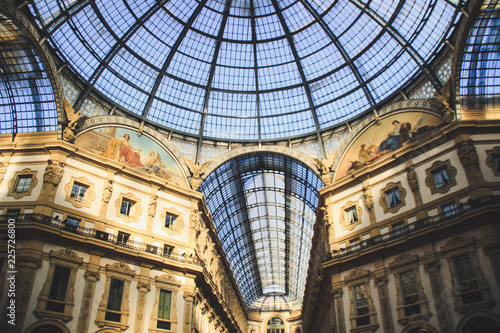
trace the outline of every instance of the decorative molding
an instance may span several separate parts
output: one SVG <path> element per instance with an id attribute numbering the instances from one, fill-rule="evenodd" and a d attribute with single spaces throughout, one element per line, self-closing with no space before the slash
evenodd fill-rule
<path id="1" fill-rule="evenodd" d="M 401 182 L 393 183 L 395 182 L 391 182 L 386 185 L 386 187 L 380 190 L 381 194 L 380 195 L 379 203 L 383 209 L 385 214 L 388 213 L 393 213 L 393 214 L 397 213 L 400 209 L 406 205 L 406 200 L 405 202 L 406 194 L 406 190 L 402 187 Z M 391 207 L 389 204 L 386 192 L 394 189 L 398 189 L 400 196 L 400 203 L 396 205 Z"/>
<path id="2" fill-rule="evenodd" d="M 137 198 L 133 193 L 130 192 L 125 194 L 120 193 L 119 197 L 115 202 L 116 216 L 122 219 L 127 223 L 134 222 L 138 222 L 141 215 L 142 215 L 143 211 L 141 204 L 141 199 Z M 121 211 L 121 207 L 123 199 L 129 200 L 134 203 L 132 210 L 130 215 L 122 214 Z"/>
<path id="3" fill-rule="evenodd" d="M 498 167 L 494 164 L 494 159 L 500 159 L 500 147 L 496 146 L 498 147 L 495 147 L 491 150 L 486 150 L 487 157 L 486 161 L 486 165 L 491 169 L 493 173 L 496 177 L 500 176 L 500 166 Z"/>
<path id="4" fill-rule="evenodd" d="M 431 167 L 425 170 L 427 176 L 425 180 L 425 184 L 430 188 L 432 194 L 437 194 L 435 193 L 443 194 L 447 193 L 451 187 L 457 185 L 456 177 L 457 173 L 457 169 L 451 165 L 450 159 L 445 161 L 437 161 L 433 163 Z M 445 168 L 449 177 L 449 183 L 444 185 L 440 187 L 436 187 L 433 173 L 441 168 Z"/>
<path id="5" fill-rule="evenodd" d="M 49 253 L 50 261 L 47 276 L 42 288 L 37 299 L 36 309 L 33 312 L 38 319 L 46 318 L 55 318 L 67 322 L 73 319 L 73 309 L 75 305 L 74 296 L 76 277 L 78 269 L 83 264 L 83 258 L 79 257 L 69 246 L 56 251 L 52 250 Z M 52 299 L 49 298 L 49 294 L 54 276 L 54 272 L 57 266 L 70 269 L 70 274 L 64 301 L 60 302 L 56 301 L 58 303 L 62 303 L 62 311 L 60 312 L 49 310 L 47 308 L 48 303 L 54 303 Z"/>
<path id="6" fill-rule="evenodd" d="M 184 221 L 183 214 L 177 211 L 177 209 L 173 207 L 168 207 L 170 208 L 164 208 L 163 212 L 160 216 L 161 229 L 166 232 L 170 235 L 172 236 L 176 235 L 180 235 L 185 226 Z M 171 215 L 176 216 L 175 222 L 173 227 L 168 227 L 170 228 L 165 227 L 165 222 L 167 214 Z"/>
<path id="7" fill-rule="evenodd" d="M 228 151 L 210 162 L 206 169 L 204 173 L 205 178 L 223 164 L 228 161 L 239 156 L 255 153 L 266 152 L 279 154 L 288 156 L 301 162 L 312 170 L 319 175 L 318 170 L 314 164 L 311 160 L 309 156 L 297 150 L 291 148 L 280 146 L 247 146 Z"/>
<path id="8" fill-rule="evenodd" d="M 361 217 L 363 212 L 358 202 L 348 201 L 344 206 L 340 208 L 340 213 L 339 222 L 342 226 L 342 230 L 349 230 L 351 231 L 355 229 L 357 225 L 361 225 Z M 352 209 L 350 208 L 355 208 L 356 211 L 358 215 L 358 219 L 352 223 L 348 223 L 347 210 Z"/>
<path id="9" fill-rule="evenodd" d="M 65 200 L 71 203 L 74 207 L 79 208 L 85 207 L 89 208 L 92 202 L 95 200 L 96 196 L 94 188 L 95 188 L 95 184 L 89 182 L 85 177 L 81 177 L 77 178 L 73 176 L 71 176 L 70 182 L 66 184 L 65 188 L 66 196 Z M 74 198 L 71 198 L 72 189 L 75 182 L 83 185 L 87 187 L 87 190 L 84 197 L 84 200 L 78 200 Z"/>
<path id="10" fill-rule="evenodd" d="M 29 169 L 30 168 L 26 168 L 21 171 L 17 171 L 9 182 L 8 185 L 9 190 L 6 196 L 11 196 L 15 199 L 20 199 L 26 196 L 30 196 L 33 190 L 38 183 L 37 175 L 37 171 Z M 25 176 L 28 175 L 32 175 L 32 179 L 28 190 L 23 192 L 16 192 L 17 184 L 20 176 Z"/>

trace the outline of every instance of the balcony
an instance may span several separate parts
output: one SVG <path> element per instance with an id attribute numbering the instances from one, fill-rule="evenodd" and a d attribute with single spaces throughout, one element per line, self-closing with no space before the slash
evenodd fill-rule
<path id="1" fill-rule="evenodd" d="M 500 196 L 485 196 L 462 204 L 455 209 L 436 215 L 427 217 L 409 224 L 396 230 L 369 238 L 359 243 L 322 256 L 321 261 L 323 263 L 333 260 L 339 259 L 364 250 L 371 248 L 380 244 L 386 244 L 394 240 L 409 236 L 427 228 L 433 227 L 442 224 L 466 213 L 477 210 L 483 207 L 490 206 L 500 207 Z"/>
<path id="2" fill-rule="evenodd" d="M 44 225 L 54 229 L 58 229 L 67 232 L 89 238 L 93 238 L 106 243 L 110 243 L 117 246 L 137 251 L 156 255 L 179 262 L 187 263 L 195 265 L 202 265 L 197 257 L 186 257 L 182 255 L 175 254 L 169 251 L 164 252 L 163 248 L 149 244 L 129 240 L 123 241 L 118 239 L 116 235 L 102 231 L 70 224 L 66 224 L 49 216 L 31 213 L 32 214 L 4 215 L 0 216 L 0 227 L 7 226 L 9 220 L 15 220 L 16 226 L 25 225 L 32 223 Z"/>

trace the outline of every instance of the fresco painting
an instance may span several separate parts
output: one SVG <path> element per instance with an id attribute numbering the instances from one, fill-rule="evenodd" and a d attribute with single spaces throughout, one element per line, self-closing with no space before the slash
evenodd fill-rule
<path id="1" fill-rule="evenodd" d="M 98 128 L 80 135 L 75 141 L 75 145 L 81 149 L 86 150 L 101 156 L 107 158 L 120 162 L 128 166 L 146 173 L 153 174 L 177 185 L 188 187 L 182 172 L 169 153 L 163 148 L 155 142 L 144 135 L 139 137 L 135 131 L 123 128 L 109 126 Z"/>
<path id="2" fill-rule="evenodd" d="M 372 163 L 381 157 L 402 147 L 413 140 L 431 132 L 444 123 L 440 117 L 428 113 L 418 112 L 407 112 L 393 115 L 383 119 L 380 125 L 373 125 L 360 135 L 349 148 L 343 158 L 336 171 L 336 179 L 346 176 L 363 167 Z"/>

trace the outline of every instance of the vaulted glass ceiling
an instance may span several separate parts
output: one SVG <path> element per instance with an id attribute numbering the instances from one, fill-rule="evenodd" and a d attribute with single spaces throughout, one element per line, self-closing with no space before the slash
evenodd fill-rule
<path id="1" fill-rule="evenodd" d="M 428 65 L 451 32 L 457 17 L 459 0 L 413 0 L 401 1 L 377 0 L 195 0 L 34 0 L 30 9 L 60 57 L 65 60 L 86 85 L 74 107 L 78 110 L 90 93 L 96 93 L 126 112 L 169 129 L 197 137 L 227 140 L 273 140 L 320 133 L 373 108 L 395 93 L 419 72 L 424 72 L 437 90 L 441 84 Z"/>
<path id="2" fill-rule="evenodd" d="M 284 155 L 269 153 L 256 153 L 235 158 L 225 163 L 207 177 L 201 188 L 204 193 L 223 247 L 244 301 L 249 309 L 264 311 L 290 310 L 299 308 L 302 303 L 315 219 L 315 212 L 318 202 L 317 192 L 323 185 L 319 177 L 310 169 L 300 162 Z"/>
<path id="3" fill-rule="evenodd" d="M 7 134 L 37 131 L 57 131 L 57 111 L 55 97 L 50 78 L 40 54 L 33 44 L 28 35 L 10 19 L 0 13 L 0 134 Z"/>

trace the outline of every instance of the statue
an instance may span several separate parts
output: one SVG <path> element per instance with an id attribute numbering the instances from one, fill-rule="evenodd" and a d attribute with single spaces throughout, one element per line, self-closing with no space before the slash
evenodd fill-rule
<path id="1" fill-rule="evenodd" d="M 370 186 L 365 186 L 367 187 L 363 187 L 365 204 L 368 209 L 371 210 L 374 206 L 374 202 L 373 197 Z"/>
<path id="2" fill-rule="evenodd" d="M 210 163 L 210 161 L 208 161 L 200 165 L 198 161 L 195 165 L 195 163 L 186 157 L 184 158 L 185 162 L 189 169 L 192 174 L 192 178 L 190 182 L 191 185 L 194 190 L 198 190 L 202 183 L 202 181 L 201 177 Z"/>
<path id="3" fill-rule="evenodd" d="M 195 233 L 199 231 L 201 227 L 201 212 L 200 212 L 196 209 L 192 209 L 191 212 L 189 219 L 189 226 Z"/>
<path id="4" fill-rule="evenodd" d="M 67 99 L 66 98 L 64 103 L 66 116 L 68 120 L 68 123 L 66 127 L 63 132 L 63 139 L 67 141 L 69 141 L 73 139 L 75 134 L 75 129 L 79 122 L 81 122 L 88 118 L 89 117 L 83 116 L 82 117 L 82 112 L 80 109 L 77 113 L 72 107 Z"/>
<path id="5" fill-rule="evenodd" d="M 336 153 L 336 151 L 335 151 L 329 155 L 326 159 L 323 155 L 321 160 L 318 159 L 314 157 L 310 157 L 320 174 L 322 180 L 325 185 L 330 185 L 333 179 L 332 175 L 330 173 Z"/>
<path id="6" fill-rule="evenodd" d="M 449 101 L 450 99 L 450 80 L 448 80 L 443 86 L 439 92 L 435 92 L 433 97 L 427 99 L 432 103 L 436 103 L 437 101 L 437 104 L 443 107 L 442 115 L 445 120 L 448 121 L 452 121 L 454 118 L 454 110 L 453 110 Z"/>
<path id="7" fill-rule="evenodd" d="M 110 179 L 107 179 L 104 188 L 102 199 L 103 202 L 107 204 L 109 201 L 110 200 L 113 189 L 113 185 L 114 181 Z"/>
<path id="8" fill-rule="evenodd" d="M 475 169 L 479 168 L 479 158 L 475 147 L 471 139 L 467 141 L 461 142 L 457 144 L 457 152 L 459 156 L 461 162 L 465 170 L 469 173 Z"/>
<path id="9" fill-rule="evenodd" d="M 417 191 L 419 188 L 419 186 L 417 174 L 413 166 L 411 166 L 407 168 L 407 179 L 411 189 L 413 190 L 411 191 Z"/>
<path id="10" fill-rule="evenodd" d="M 58 186 L 63 176 L 65 163 L 62 162 L 56 163 L 49 159 L 48 161 L 48 165 L 45 169 L 44 179 L 43 184 L 43 188 L 45 189 L 47 185 L 51 185 L 53 189 Z"/>
<path id="11" fill-rule="evenodd" d="M 156 213 L 157 204 L 157 200 L 158 196 L 156 195 L 151 195 L 149 204 L 148 209 L 148 216 L 154 218 L 155 213 Z"/>

